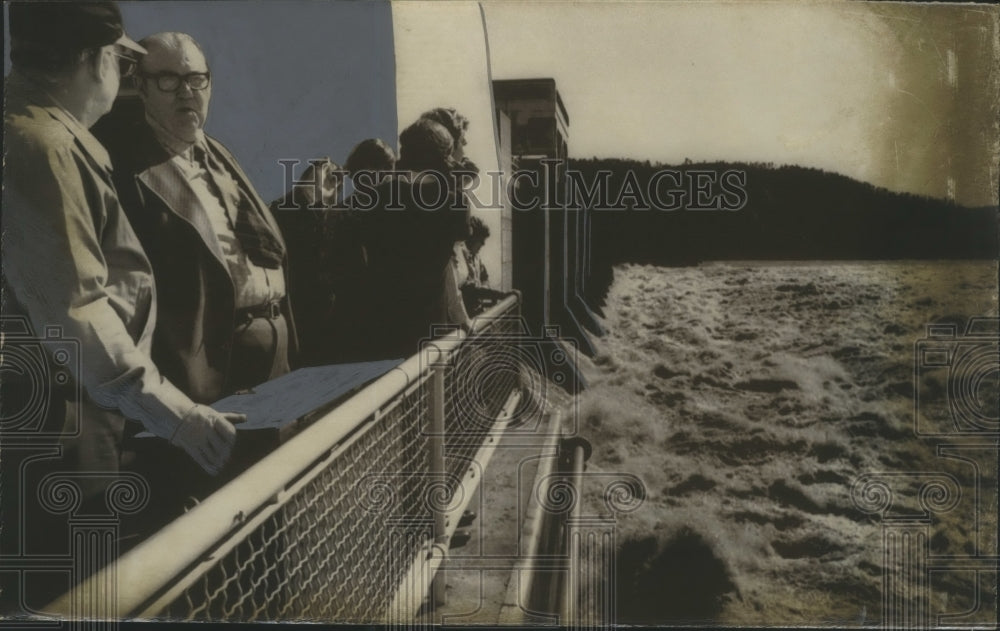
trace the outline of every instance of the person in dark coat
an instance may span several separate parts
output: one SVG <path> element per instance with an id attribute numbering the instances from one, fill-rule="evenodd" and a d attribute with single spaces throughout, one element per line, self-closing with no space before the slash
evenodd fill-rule
<path id="1" fill-rule="evenodd" d="M 139 66 L 138 90 L 144 107 L 134 116 L 115 116 L 94 131 L 111 153 L 115 183 L 123 206 L 151 262 L 158 292 L 157 323 L 153 341 L 153 358 L 164 374 L 193 401 L 205 405 L 289 372 L 289 354 L 295 350 L 295 335 L 287 290 L 287 250 L 277 223 L 233 155 L 223 145 L 203 132 L 211 95 L 212 78 L 203 51 L 190 36 L 180 33 L 160 33 L 141 40 L 149 52 Z M 180 513 L 189 497 L 202 498 L 220 484 L 191 469 L 177 451 L 157 440 L 140 439 L 129 442 L 134 454 L 132 463 L 150 482 L 162 508 L 161 521 Z M 157 527 L 159 523 L 137 526 L 139 531 Z"/>
<path id="2" fill-rule="evenodd" d="M 420 341 L 442 333 L 441 327 L 468 327 L 469 319 L 459 297 L 451 259 L 454 243 L 468 236 L 469 207 L 466 200 L 456 186 L 452 174 L 456 166 L 451 157 L 453 146 L 452 136 L 444 126 L 422 118 L 403 131 L 400 137 L 400 158 L 396 166 L 400 173 L 385 179 L 376 187 L 371 210 L 361 210 L 361 232 L 368 258 L 366 311 L 358 326 L 364 333 L 364 357 L 368 359 L 409 357 L 418 351 Z"/>
<path id="3" fill-rule="evenodd" d="M 154 357 L 168 376 L 196 401 L 210 403 L 238 390 L 252 387 L 289 371 L 289 349 L 294 345 L 286 283 L 287 249 L 275 219 L 231 153 L 221 143 L 202 132 L 211 96 L 211 76 L 201 48 L 186 34 L 164 33 L 144 38 L 150 53 L 139 68 L 139 90 L 145 108 L 143 115 L 126 117 L 94 130 L 110 151 L 115 169 L 115 180 L 124 208 L 151 259 L 161 297 L 158 306 L 159 323 L 154 342 Z"/>
<path id="4" fill-rule="evenodd" d="M 343 345 L 342 335 L 334 323 L 335 309 L 339 307 L 340 293 L 335 287 L 342 265 L 341 260 L 348 253 L 334 237 L 342 235 L 346 210 L 337 203 L 342 185 L 343 172 L 337 164 L 326 159 L 312 162 L 290 194 L 272 203 L 271 208 L 288 246 L 289 293 L 295 300 L 295 327 L 299 342 L 299 350 L 295 360 L 296 366 L 312 366 L 338 363 Z M 318 197 L 314 183 L 320 184 Z"/>
<path id="5" fill-rule="evenodd" d="M 353 208 L 352 199 L 326 213 L 322 227 L 323 252 L 322 265 L 327 283 L 321 291 L 326 298 L 327 316 L 324 320 L 327 341 L 325 363 L 349 362 L 364 358 L 366 341 L 357 335 L 357 323 L 367 316 L 368 257 L 361 233 L 362 213 Z M 348 155 L 344 168 L 355 186 L 375 187 L 396 168 L 396 155 L 388 143 L 378 138 L 369 138 L 358 143 Z"/>

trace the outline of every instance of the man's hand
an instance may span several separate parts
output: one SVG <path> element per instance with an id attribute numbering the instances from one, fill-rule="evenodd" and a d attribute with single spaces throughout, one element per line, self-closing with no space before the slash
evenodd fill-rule
<path id="1" fill-rule="evenodd" d="M 236 431 L 233 424 L 244 422 L 246 418 L 244 414 L 220 413 L 207 406 L 198 404 L 185 415 L 170 442 L 186 451 L 205 471 L 214 476 L 218 474 L 230 456 L 236 437 Z"/>

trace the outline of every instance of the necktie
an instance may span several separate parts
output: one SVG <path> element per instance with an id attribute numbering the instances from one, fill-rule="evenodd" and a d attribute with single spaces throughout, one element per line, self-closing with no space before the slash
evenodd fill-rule
<path id="1" fill-rule="evenodd" d="M 285 255 L 284 248 L 264 219 L 247 191 L 239 186 L 235 176 L 228 171 L 211 152 L 197 144 L 193 149 L 194 159 L 204 168 L 225 206 L 230 209 L 234 202 L 236 206 L 236 218 L 234 222 L 234 233 L 251 262 L 257 266 L 272 269 L 280 268 Z"/>

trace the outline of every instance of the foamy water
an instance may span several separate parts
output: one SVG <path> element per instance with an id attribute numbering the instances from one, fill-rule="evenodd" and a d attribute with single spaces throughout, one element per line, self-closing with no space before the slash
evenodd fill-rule
<path id="1" fill-rule="evenodd" d="M 914 355 L 929 323 L 953 323 L 962 333 L 970 316 L 997 316 L 997 266 L 989 262 L 903 262 L 718 263 L 688 268 L 618 267 L 604 310 L 607 331 L 591 370 L 592 385 L 580 399 L 580 427 L 595 445 L 590 471 L 636 473 L 647 488 L 643 508 L 619 518 L 619 622 L 669 622 L 684 619 L 713 620 L 731 624 L 879 624 L 882 613 L 883 521 L 860 510 L 850 495 L 853 483 L 867 473 L 945 472 L 958 480 L 965 490 L 958 505 L 933 518 L 930 549 L 934 555 L 996 555 L 996 466 L 983 468 L 979 498 L 975 497 L 973 466 L 935 454 L 941 439 L 918 436 L 914 430 Z M 972 608 L 978 593 L 971 574 L 945 573 L 934 588 L 930 611 L 953 612 Z M 986 621 L 995 620 L 994 579 L 979 587 Z"/>

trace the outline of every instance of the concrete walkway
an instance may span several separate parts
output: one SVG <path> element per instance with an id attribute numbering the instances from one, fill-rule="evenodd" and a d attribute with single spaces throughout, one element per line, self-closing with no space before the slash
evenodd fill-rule
<path id="1" fill-rule="evenodd" d="M 502 437 L 468 506 L 478 517 L 467 529 L 472 537 L 464 546 L 452 549 L 440 575 L 445 584 L 446 603 L 431 610 L 426 605 L 418 622 L 444 625 L 552 624 L 554 619 L 527 614 L 519 602 L 519 584 L 512 584 L 515 566 L 526 562 L 534 532 L 540 520 L 535 518 L 538 510 L 534 489 L 539 468 L 555 467 L 558 441 L 553 431 L 558 431 L 558 414 L 547 416 L 542 427 L 535 431 L 524 428 L 510 428 Z M 527 579 L 527 572 L 518 572 L 522 581 Z"/>

